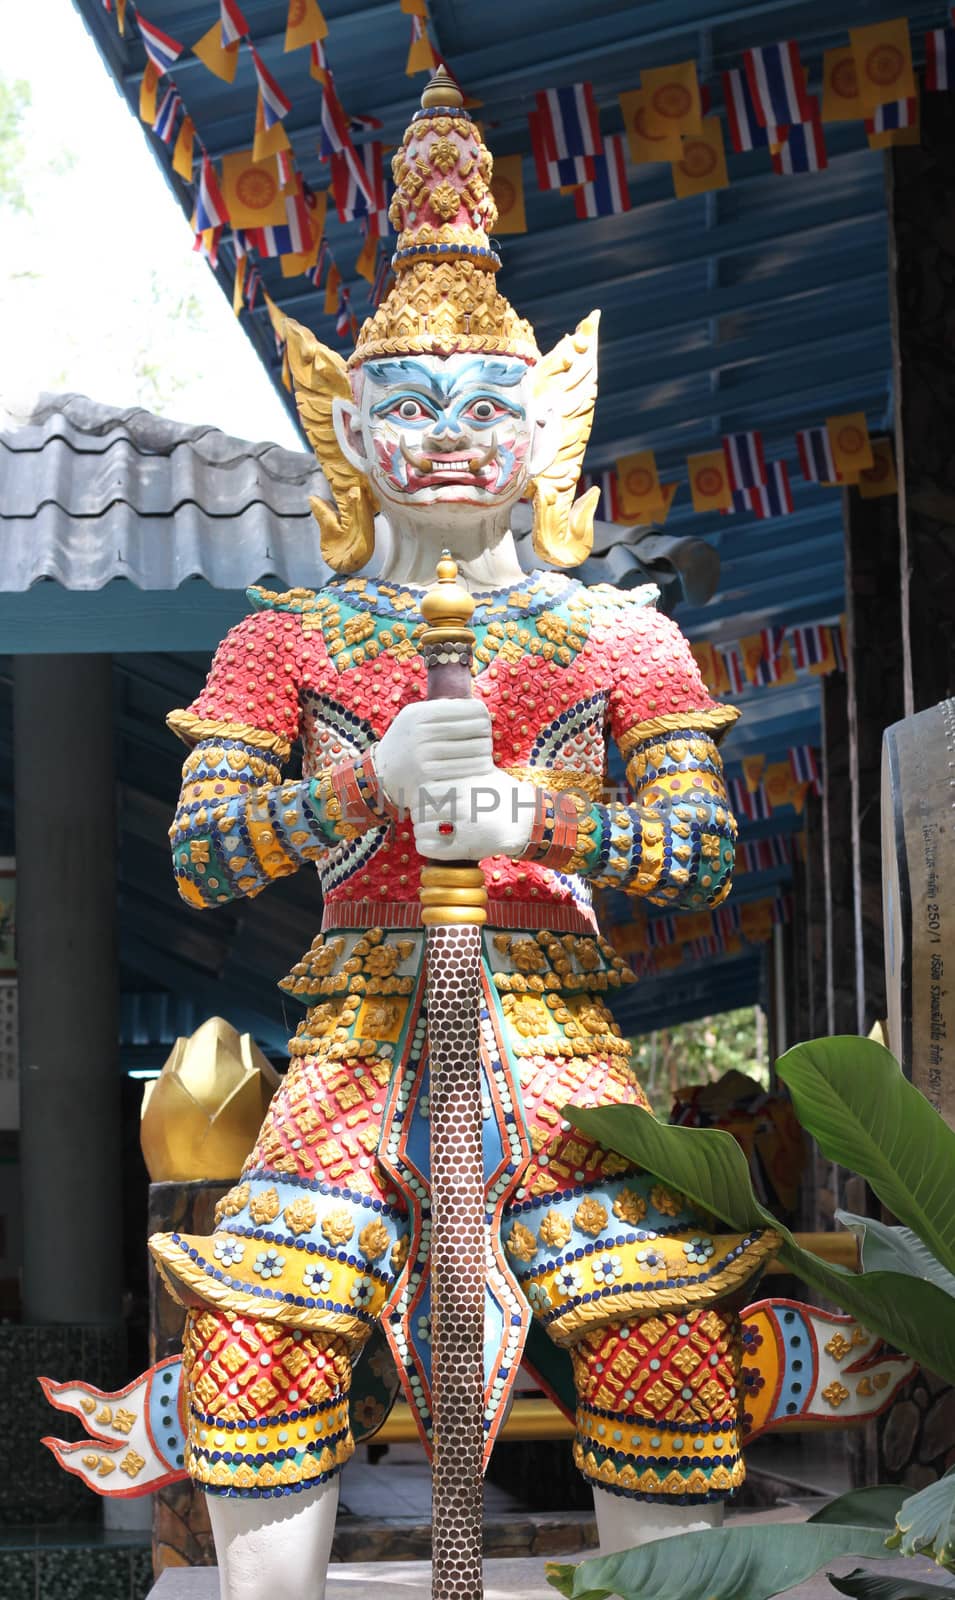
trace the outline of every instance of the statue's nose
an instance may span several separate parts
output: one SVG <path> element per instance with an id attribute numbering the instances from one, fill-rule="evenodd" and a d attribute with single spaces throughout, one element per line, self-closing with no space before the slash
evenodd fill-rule
<path id="1" fill-rule="evenodd" d="M 460 448 L 464 435 L 464 430 L 461 425 L 447 418 L 441 418 L 428 433 L 425 440 L 425 447 L 435 452 L 453 452 Z"/>

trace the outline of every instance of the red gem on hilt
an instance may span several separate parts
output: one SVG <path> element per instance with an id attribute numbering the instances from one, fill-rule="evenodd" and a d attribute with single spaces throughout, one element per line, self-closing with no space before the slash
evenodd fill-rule
<path id="1" fill-rule="evenodd" d="M 454 825 L 448 822 L 443 822 L 438 824 L 438 834 L 447 837 L 453 836 L 454 831 Z"/>

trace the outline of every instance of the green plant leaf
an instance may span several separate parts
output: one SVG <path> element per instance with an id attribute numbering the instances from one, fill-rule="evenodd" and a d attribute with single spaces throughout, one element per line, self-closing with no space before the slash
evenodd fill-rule
<path id="1" fill-rule="evenodd" d="M 765 1227 L 774 1229 L 781 1238 L 779 1257 L 786 1269 L 821 1291 L 869 1329 L 951 1383 L 955 1383 L 955 1327 L 950 1298 L 932 1283 L 893 1272 L 856 1274 L 818 1258 L 797 1245 L 791 1234 L 755 1199 L 746 1158 L 736 1140 L 725 1131 L 692 1129 L 660 1123 L 651 1113 L 630 1105 L 587 1109 L 566 1105 L 562 1114 L 589 1137 L 625 1157 L 686 1196 L 701 1211 L 712 1214 L 735 1231 L 746 1232 Z"/>
<path id="2" fill-rule="evenodd" d="M 786 1052 L 777 1063 L 777 1071 L 790 1090 L 798 1120 L 815 1139 L 825 1156 L 863 1176 L 886 1207 L 924 1242 L 947 1270 L 955 1272 L 955 1211 L 951 1199 L 955 1160 L 955 1134 L 916 1088 L 907 1081 L 891 1053 L 873 1040 L 843 1036 L 806 1042 Z"/>
<path id="3" fill-rule="evenodd" d="M 831 1523 L 878 1528 L 889 1534 L 895 1531 L 897 1513 L 908 1496 L 908 1489 L 903 1485 L 884 1484 L 851 1491 L 834 1499 L 808 1519 L 808 1523 Z"/>
<path id="4" fill-rule="evenodd" d="M 942 1478 L 907 1498 L 897 1513 L 898 1545 L 901 1554 L 909 1556 L 920 1554 L 930 1555 L 939 1565 L 950 1566 L 955 1558 L 955 1469 L 950 1469 Z"/>
<path id="5" fill-rule="evenodd" d="M 547 1566 L 547 1577 L 570 1600 L 600 1600 L 614 1594 L 624 1600 L 753 1600 L 766 1600 L 805 1580 L 831 1560 L 847 1555 L 886 1557 L 882 1531 L 868 1528 L 831 1526 L 809 1523 L 709 1529 L 654 1541 L 611 1556 L 591 1558 L 572 1568 Z M 568 1571 L 574 1572 L 572 1585 L 568 1586 Z"/>
<path id="6" fill-rule="evenodd" d="M 934 1584 L 911 1578 L 890 1576 L 868 1572 L 860 1568 L 844 1576 L 827 1573 L 828 1580 L 838 1592 L 858 1600 L 955 1600 L 955 1587 L 945 1584 Z"/>
<path id="7" fill-rule="evenodd" d="M 860 1239 L 862 1264 L 865 1270 L 890 1270 L 900 1272 L 932 1282 L 955 1299 L 955 1276 L 944 1268 L 924 1243 L 908 1228 L 888 1225 L 874 1219 L 836 1209 L 835 1218 Z"/>

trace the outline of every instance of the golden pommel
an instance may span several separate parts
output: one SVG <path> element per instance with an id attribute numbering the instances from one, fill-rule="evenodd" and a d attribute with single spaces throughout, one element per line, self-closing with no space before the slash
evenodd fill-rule
<path id="1" fill-rule="evenodd" d="M 439 64 L 425 88 L 422 94 L 420 103 L 423 109 L 429 109 L 433 107 L 463 107 L 464 99 L 460 89 L 443 64 Z"/>
<path id="2" fill-rule="evenodd" d="M 215 1016 L 202 1024 L 191 1037 L 178 1039 L 159 1076 L 145 1085 L 141 1118 L 141 1146 L 151 1181 L 235 1180 L 253 1145 L 280 1077 L 248 1034 L 241 1035 L 225 1020 Z"/>
<path id="3" fill-rule="evenodd" d="M 425 592 L 420 603 L 421 614 L 433 635 L 431 641 L 427 632 L 422 642 L 436 642 L 440 639 L 450 639 L 455 635 L 468 637 L 470 631 L 468 626 L 476 605 L 474 598 L 458 579 L 458 567 L 449 552 L 445 550 L 437 565 L 437 583 Z"/>

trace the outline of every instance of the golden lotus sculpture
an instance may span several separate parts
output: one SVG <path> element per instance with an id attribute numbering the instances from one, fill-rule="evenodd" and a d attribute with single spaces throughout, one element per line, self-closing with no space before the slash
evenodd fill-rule
<path id="1" fill-rule="evenodd" d="M 280 1080 L 278 1075 L 249 1034 L 241 1034 L 222 1017 L 212 1017 L 187 1038 L 179 1038 L 158 1077 L 145 1085 L 141 1117 L 141 1146 L 151 1181 L 231 1180 L 238 1175 L 255 1139 L 270 1101 Z"/>

